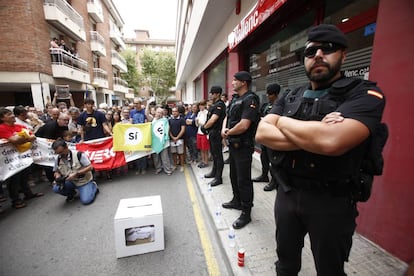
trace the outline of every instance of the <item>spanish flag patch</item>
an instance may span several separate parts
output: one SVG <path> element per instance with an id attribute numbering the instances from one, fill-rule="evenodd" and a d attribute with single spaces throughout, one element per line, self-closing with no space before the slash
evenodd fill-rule
<path id="1" fill-rule="evenodd" d="M 380 99 L 383 99 L 383 95 L 380 93 L 376 91 L 372 90 L 368 90 L 367 93 L 370 95 L 372 95 Z"/>

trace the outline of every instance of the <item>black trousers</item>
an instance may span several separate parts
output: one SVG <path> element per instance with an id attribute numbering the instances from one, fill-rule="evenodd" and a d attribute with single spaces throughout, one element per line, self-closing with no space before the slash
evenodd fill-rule
<path id="1" fill-rule="evenodd" d="M 223 158 L 222 147 L 221 141 L 222 141 L 221 135 L 219 131 L 210 131 L 209 136 L 210 151 L 213 158 L 213 165 L 212 174 L 215 175 L 215 178 L 222 178 L 222 174 L 224 166 L 224 162 Z"/>
<path id="2" fill-rule="evenodd" d="M 348 260 L 349 255 L 352 244 L 352 237 L 356 226 L 355 219 L 358 214 L 355 203 L 352 202 L 350 196 L 344 196 L 338 197 L 332 196 L 329 192 L 320 190 L 300 190 L 296 188 L 292 188 L 289 192 L 285 192 L 281 189 L 278 191 L 275 203 L 275 210 L 277 254 L 278 258 L 276 265 L 276 271 L 278 276 L 290 276 L 297 275 L 301 268 L 301 256 L 305 235 L 309 233 L 312 252 L 318 276 L 328 276 L 333 275 L 337 276 L 344 275 L 344 262 Z"/>
<path id="3" fill-rule="evenodd" d="M 261 145 L 261 152 L 260 157 L 262 168 L 262 176 L 267 176 L 269 171 L 270 165 L 269 167 L 270 161 L 268 153 L 267 147 Z"/>
<path id="4" fill-rule="evenodd" d="M 10 177 L 10 179 L 7 183 L 9 194 L 13 204 L 19 201 L 20 200 L 19 195 L 19 191 L 23 192 L 26 197 L 29 197 L 33 195 L 33 194 L 28 183 L 28 179 L 30 168 L 26 168 L 21 171 L 17 173 Z"/>
<path id="5" fill-rule="evenodd" d="M 253 183 L 251 179 L 251 174 L 252 156 L 254 149 L 253 145 L 251 146 L 242 146 L 236 149 L 231 143 L 229 146 L 229 152 L 230 178 L 233 192 L 233 196 L 235 200 L 241 203 L 243 209 L 250 209 L 253 205 Z"/>

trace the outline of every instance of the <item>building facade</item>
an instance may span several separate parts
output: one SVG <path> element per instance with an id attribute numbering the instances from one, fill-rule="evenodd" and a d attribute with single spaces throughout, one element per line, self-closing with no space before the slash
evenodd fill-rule
<path id="1" fill-rule="evenodd" d="M 114 104 L 119 105 L 129 96 L 128 89 L 128 83 L 122 79 L 120 74 L 127 72 L 126 60 L 119 53 L 126 48 L 122 36 L 123 20 L 111 0 L 59 0 L 25 1 L 21 0 L 11 1 L 2 1 L 3 6 L 0 10 L 0 15 L 3 21 L 11 20 L 0 25 L 0 37 L 3 42 L 0 45 L 0 105 L 5 106 L 12 105 L 29 105 L 43 108 L 47 102 L 51 102 L 56 94 L 59 101 L 67 101 L 67 91 L 71 93 L 76 106 L 82 107 L 84 98 L 89 97 L 94 99 L 97 104 L 106 103 L 110 106 Z M 57 38 L 57 43 L 66 45 L 54 49 L 53 38 Z"/>
<path id="2" fill-rule="evenodd" d="M 408 106 L 413 95 L 406 90 L 414 85 L 414 79 L 410 76 L 414 73 L 413 52 L 402 50 L 414 42 L 414 37 L 411 33 L 414 23 L 411 13 L 414 9 L 414 2 L 407 0 L 351 0 L 347 1 L 325 0 L 311 0 L 307 1 L 291 0 L 239 0 L 223 1 L 217 0 L 201 1 L 179 0 L 176 45 L 177 90 L 181 91 L 184 100 L 191 102 L 208 97 L 209 88 L 213 85 L 221 85 L 231 96 L 231 83 L 234 73 L 240 70 L 249 71 L 253 77 L 252 88 L 264 101 L 266 84 L 278 82 L 284 90 L 294 88 L 307 82 L 303 62 L 303 50 L 309 28 L 316 24 L 325 23 L 334 24 L 346 33 L 350 45 L 343 69 L 346 75 L 377 81 L 387 97 L 387 104 L 383 119 L 389 126 L 390 136 L 384 152 L 385 163 L 384 174 L 375 178 L 372 196 L 367 203 L 359 204 L 358 232 L 384 249 L 407 263 L 414 259 L 414 218 L 410 211 L 411 200 L 414 196 L 413 178 L 408 167 L 414 162 L 414 153 L 411 144 L 414 134 L 409 122 L 406 118 L 412 118 L 414 111 Z"/>

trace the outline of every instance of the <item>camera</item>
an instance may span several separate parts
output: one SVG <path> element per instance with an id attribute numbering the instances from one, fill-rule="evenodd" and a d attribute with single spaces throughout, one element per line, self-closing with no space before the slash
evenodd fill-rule
<path id="1" fill-rule="evenodd" d="M 68 176 L 61 176 L 55 179 L 56 185 L 58 185 L 60 188 L 61 190 L 64 186 L 65 181 L 67 177 Z"/>

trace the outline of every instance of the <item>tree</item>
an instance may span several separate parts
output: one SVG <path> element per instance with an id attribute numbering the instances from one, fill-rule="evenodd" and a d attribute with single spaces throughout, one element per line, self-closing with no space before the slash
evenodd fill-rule
<path id="1" fill-rule="evenodd" d="M 169 89 L 175 86 L 176 73 L 175 72 L 175 57 L 174 53 L 170 52 L 158 52 L 148 49 L 144 49 L 143 53 L 142 53 L 140 58 L 142 67 L 142 82 L 146 84 L 153 90 L 156 97 L 161 103 L 166 103 L 169 95 Z"/>
<path id="2" fill-rule="evenodd" d="M 136 65 L 135 53 L 131 50 L 128 49 L 124 51 L 123 50 L 122 55 L 125 59 L 127 64 L 127 68 L 128 72 L 126 73 L 122 73 L 121 75 L 122 79 L 123 79 L 128 82 L 129 87 L 134 89 L 134 91 L 140 91 L 138 90 L 142 79 L 142 75 L 138 72 Z"/>

